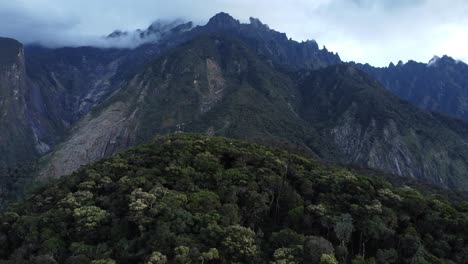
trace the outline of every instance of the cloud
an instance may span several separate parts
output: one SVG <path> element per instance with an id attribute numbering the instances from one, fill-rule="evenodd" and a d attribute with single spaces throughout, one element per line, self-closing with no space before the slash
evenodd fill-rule
<path id="1" fill-rule="evenodd" d="M 315 39 L 318 43 L 326 45 L 329 50 L 338 52 L 343 59 L 369 63 L 379 66 L 400 60 L 406 61 L 411 59 L 426 62 L 435 55 L 447 54 L 468 62 L 468 51 L 465 47 L 468 39 L 468 2 L 464 0 L 308 0 L 180 0 L 163 1 L 159 0 L 66 0 L 17 0 L 0 2 L 0 35 L 16 38 L 25 43 L 39 42 L 50 46 L 77 45 L 103 45 L 101 37 L 117 29 L 127 30 L 144 29 L 154 20 L 182 18 L 200 24 L 204 23 L 217 12 L 224 11 L 245 22 L 252 16 L 260 19 L 272 28 L 286 33 L 295 40 Z"/>

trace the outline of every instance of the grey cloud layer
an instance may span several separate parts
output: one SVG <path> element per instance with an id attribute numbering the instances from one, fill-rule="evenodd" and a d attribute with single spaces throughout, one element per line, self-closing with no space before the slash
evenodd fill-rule
<path id="1" fill-rule="evenodd" d="M 101 36 L 106 35 L 115 29 L 133 30 L 139 28 L 145 28 L 156 19 L 182 18 L 200 23 L 206 22 L 208 18 L 220 11 L 228 12 L 242 21 L 247 21 L 249 16 L 257 17 L 275 29 L 285 32 L 291 37 L 298 40 L 315 39 L 320 43 L 325 44 L 329 50 L 337 51 L 344 60 L 352 60 L 379 65 L 387 65 L 390 61 L 407 60 L 427 61 L 434 55 L 446 54 L 468 62 L 468 49 L 465 48 L 468 41 L 468 2 L 464 0 L 293 0 L 255 0 L 173 0 L 169 1 L 153 0 L 18 0 L 0 2 L 0 35 L 16 38 L 26 43 L 37 42 L 53 46 L 74 45 L 104 45 Z"/>

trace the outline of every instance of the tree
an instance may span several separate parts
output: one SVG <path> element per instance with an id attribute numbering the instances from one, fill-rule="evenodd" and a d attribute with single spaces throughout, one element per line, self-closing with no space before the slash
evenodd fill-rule
<path id="1" fill-rule="evenodd" d="M 184 246 L 179 246 L 175 248 L 175 259 L 177 263 L 184 264 L 189 264 L 192 262 L 190 258 L 190 250 L 188 247 Z"/>
<path id="2" fill-rule="evenodd" d="M 334 230 L 337 237 L 340 241 L 340 247 L 342 248 L 343 254 L 339 254 L 341 255 L 341 261 L 345 261 L 347 257 L 347 245 L 351 237 L 351 235 L 353 231 L 353 220 L 351 216 L 351 215 L 346 213 L 341 215 L 337 218 Z"/>
<path id="3" fill-rule="evenodd" d="M 338 239 L 340 240 L 341 246 L 346 246 L 350 239 L 351 235 L 353 231 L 353 220 L 350 214 L 342 214 L 337 218 L 335 226 L 335 233 Z"/>
<path id="4" fill-rule="evenodd" d="M 145 262 L 145 264 L 166 264 L 167 262 L 167 257 L 161 253 L 157 251 L 154 251 L 147 259 Z"/>
<path id="5" fill-rule="evenodd" d="M 334 250 L 333 246 L 331 242 L 322 237 L 313 236 L 309 236 L 305 238 L 303 249 L 304 262 L 307 263 L 319 263 L 321 258 L 324 254 L 330 255 L 334 255 Z"/>
<path id="6" fill-rule="evenodd" d="M 235 261 L 251 263 L 253 262 L 257 254 L 257 247 L 255 243 L 255 232 L 248 228 L 243 227 L 238 225 L 227 227 L 226 233 L 226 237 L 222 243 L 226 251 L 232 258 Z"/>
<path id="7" fill-rule="evenodd" d="M 208 261 L 219 259 L 219 253 L 217 249 L 215 248 L 211 248 L 206 252 L 201 253 L 200 257 L 199 257 L 202 264 Z"/>
<path id="8" fill-rule="evenodd" d="M 78 231 L 85 231 L 83 232 L 91 231 L 95 229 L 102 223 L 108 219 L 109 215 L 106 211 L 98 207 L 94 206 L 85 206 L 77 208 L 73 211 L 73 215 L 77 224 Z"/>
<path id="9" fill-rule="evenodd" d="M 320 259 L 320 264 L 338 264 L 338 262 L 334 256 L 334 255 L 327 254 L 323 254 Z"/>
<path id="10" fill-rule="evenodd" d="M 271 264 L 296 264 L 303 263 L 302 258 L 301 260 L 300 255 L 302 247 L 298 247 L 294 248 L 282 248 L 276 249 L 273 255 L 274 260 Z"/>

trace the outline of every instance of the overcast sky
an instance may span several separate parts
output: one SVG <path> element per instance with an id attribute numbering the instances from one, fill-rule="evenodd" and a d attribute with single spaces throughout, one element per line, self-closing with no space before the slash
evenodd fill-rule
<path id="1" fill-rule="evenodd" d="M 0 36 L 14 37 L 25 43 L 39 42 L 51 45 L 85 45 L 94 43 L 97 38 L 118 29 L 133 30 L 139 28 L 146 28 L 153 20 L 182 18 L 199 24 L 206 23 L 209 18 L 220 11 L 228 12 L 242 22 L 246 22 L 250 16 L 258 18 L 272 28 L 285 33 L 295 40 L 314 39 L 329 50 L 338 52 L 343 60 L 348 61 L 368 62 L 376 66 L 387 66 L 389 62 L 406 61 L 410 59 L 427 62 L 435 55 L 447 54 L 468 63 L 468 0 L 267 0 L 85 0 L 0 0 Z"/>

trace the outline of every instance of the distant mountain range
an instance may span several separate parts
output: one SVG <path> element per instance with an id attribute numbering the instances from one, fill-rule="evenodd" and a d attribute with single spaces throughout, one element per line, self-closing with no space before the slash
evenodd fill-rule
<path id="1" fill-rule="evenodd" d="M 416 105 L 425 110 L 442 113 L 459 119 L 468 120 L 468 65 L 462 62 L 445 55 L 441 58 L 436 56 L 426 64 L 413 61 L 405 63 L 400 62 L 396 65 L 392 64 L 384 68 L 379 68 L 373 67 L 367 64 L 352 64 L 355 66 L 362 69 L 381 82 L 385 87 L 398 96 Z"/>
<path id="2" fill-rule="evenodd" d="M 0 142 L 3 195 L 18 187 L 14 168 L 38 159 L 34 174 L 27 176 L 42 179 L 58 177 L 73 172 L 83 165 L 144 142 L 159 134 L 185 131 L 227 136 L 285 148 L 333 162 L 368 167 L 401 176 L 410 177 L 457 190 L 468 190 L 468 124 L 458 119 L 466 119 L 468 66 L 445 56 L 428 64 L 410 62 L 377 69 L 369 65 L 342 62 L 337 54 L 318 47 L 316 41 L 296 42 L 253 18 L 246 25 L 224 13 L 219 13 L 202 27 L 183 22 L 151 25 L 147 30 L 134 33 L 115 31 L 107 37 L 116 41 L 138 37 L 139 45 L 132 49 L 82 47 L 50 49 L 38 46 L 25 46 L 13 40 L 0 38 L 0 115 Z"/>

